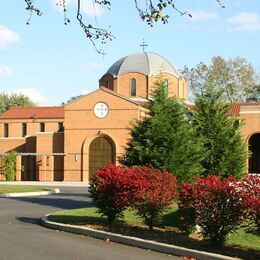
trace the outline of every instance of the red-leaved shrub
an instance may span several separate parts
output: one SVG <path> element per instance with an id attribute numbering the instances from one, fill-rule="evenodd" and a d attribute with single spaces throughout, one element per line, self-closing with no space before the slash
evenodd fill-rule
<path id="1" fill-rule="evenodd" d="M 118 218 L 122 217 L 124 211 L 130 204 L 130 199 L 132 198 L 132 194 L 137 188 L 133 177 L 133 173 L 119 166 L 113 164 L 109 164 L 99 169 L 93 177 L 90 182 L 90 188 L 89 190 L 92 198 L 95 205 L 98 209 L 98 212 L 107 217 L 108 222 L 111 223 L 115 221 Z"/>
<path id="2" fill-rule="evenodd" d="M 240 192 L 242 198 L 244 211 L 243 214 L 243 219 L 249 224 L 249 228 L 255 228 L 255 226 L 259 232 L 260 230 L 260 176 L 258 175 L 248 175 L 245 179 L 237 184 L 237 191 Z"/>
<path id="3" fill-rule="evenodd" d="M 132 195 L 133 195 L 131 206 L 144 221 L 144 223 L 148 225 L 151 231 L 153 227 L 161 223 L 161 216 L 164 210 L 172 204 L 173 199 L 176 195 L 177 185 L 177 179 L 168 172 L 162 172 L 159 170 L 150 167 L 146 167 L 136 168 L 134 167 L 127 170 L 132 173 L 132 176 L 137 176 L 135 181 L 137 189 Z"/>
<path id="4" fill-rule="evenodd" d="M 204 178 L 195 178 L 196 183 L 192 184 L 183 182 L 179 196 L 179 207 L 181 215 L 181 221 L 186 223 L 186 227 L 196 224 L 200 226 L 203 236 L 210 239 L 211 242 L 218 244 L 222 244 L 225 240 L 228 233 L 233 232 L 239 223 L 240 223 L 242 214 L 245 206 L 242 200 L 241 194 L 237 188 L 237 181 L 231 176 L 223 180 L 219 177 L 214 175 L 209 175 Z M 186 214 L 192 214 L 190 219 Z"/>

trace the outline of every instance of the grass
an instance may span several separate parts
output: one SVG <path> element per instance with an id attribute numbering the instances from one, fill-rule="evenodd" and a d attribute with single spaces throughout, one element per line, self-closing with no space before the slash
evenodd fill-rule
<path id="1" fill-rule="evenodd" d="M 260 234 L 255 232 L 255 233 L 246 232 L 244 229 L 238 229 L 236 233 L 230 234 L 229 239 L 228 237 L 227 243 L 233 245 L 242 246 L 246 248 L 257 250 L 260 250 Z"/>
<path id="2" fill-rule="evenodd" d="M 106 218 L 101 215 L 102 214 L 97 213 L 97 208 L 93 207 L 89 207 L 87 208 L 82 208 L 73 210 L 61 211 L 54 213 L 49 216 L 49 220 L 54 221 L 61 223 L 72 224 L 78 224 L 95 223 L 99 222 L 104 223 L 106 223 Z M 172 207 L 167 210 L 163 216 L 163 221 L 165 226 L 178 226 L 178 221 L 174 220 L 172 215 L 176 215 L 177 211 L 178 210 L 177 205 L 173 205 Z M 129 223 L 134 224 L 142 225 L 142 220 L 136 215 L 134 211 L 130 210 L 126 210 L 124 213 L 124 218 L 123 220 Z"/>
<path id="3" fill-rule="evenodd" d="M 82 225 L 97 229 L 99 229 L 147 239 L 183 246 L 200 250 L 204 250 L 238 257 L 248 259 L 260 259 L 260 234 L 252 233 L 247 233 L 242 228 L 237 230 L 237 233 L 231 234 L 226 243 L 222 248 L 210 248 L 208 241 L 199 239 L 198 234 L 194 233 L 189 236 L 185 235 L 178 229 L 179 223 L 178 210 L 177 205 L 173 205 L 170 209 L 167 210 L 163 216 L 163 222 L 164 228 L 157 228 L 153 231 L 150 231 L 147 227 L 143 225 L 142 221 L 132 210 L 125 210 L 123 220 L 116 223 L 109 227 L 106 222 L 106 218 L 97 213 L 95 207 L 83 208 L 74 210 L 62 211 L 53 214 L 48 217 L 51 221 L 69 224 Z"/>
<path id="4" fill-rule="evenodd" d="M 46 191 L 50 191 L 51 189 L 43 187 L 34 186 L 18 185 L 1 185 L 0 183 L 0 193 L 14 193 L 31 192 Z"/>

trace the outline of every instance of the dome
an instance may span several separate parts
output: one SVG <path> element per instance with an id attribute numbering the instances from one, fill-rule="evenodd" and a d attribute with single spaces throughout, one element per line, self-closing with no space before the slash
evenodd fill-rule
<path id="1" fill-rule="evenodd" d="M 119 76 L 130 72 L 137 72 L 148 76 L 155 75 L 156 75 L 162 72 L 166 72 L 173 75 L 178 78 L 180 78 L 180 75 L 177 69 L 166 59 L 160 55 L 155 53 L 148 52 L 145 52 L 141 53 L 131 54 L 120 59 L 115 62 L 108 70 L 106 74 L 111 74 L 115 76 Z"/>

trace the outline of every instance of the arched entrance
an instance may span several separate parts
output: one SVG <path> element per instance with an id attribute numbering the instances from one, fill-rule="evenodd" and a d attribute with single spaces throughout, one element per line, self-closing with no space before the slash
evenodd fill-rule
<path id="1" fill-rule="evenodd" d="M 256 133 L 251 136 L 249 140 L 249 149 L 251 152 L 251 156 L 249 160 L 249 173 L 259 173 L 260 175 L 260 133 Z"/>
<path id="2" fill-rule="evenodd" d="M 103 137 L 98 137 L 92 141 L 89 147 L 89 179 L 93 176 L 98 169 L 105 165 L 109 162 L 115 163 L 115 145 L 112 139 L 106 136 L 101 136 Z"/>

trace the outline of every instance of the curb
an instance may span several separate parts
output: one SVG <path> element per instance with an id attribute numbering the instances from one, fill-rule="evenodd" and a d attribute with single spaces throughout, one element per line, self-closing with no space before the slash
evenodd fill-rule
<path id="1" fill-rule="evenodd" d="M 60 189 L 56 189 L 58 188 L 48 191 L 31 192 L 27 192 L 13 193 L 6 193 L 0 194 L 0 199 L 2 196 L 2 198 L 19 197 L 23 197 L 40 196 L 49 195 L 53 194 L 60 193 Z"/>
<path id="2" fill-rule="evenodd" d="M 110 240 L 110 241 L 141 248 L 168 254 L 179 256 L 191 256 L 197 259 L 206 260 L 210 259 L 215 260 L 223 259 L 224 260 L 233 260 L 239 258 L 235 258 L 213 253 L 212 253 L 190 249 L 183 247 L 166 244 L 144 239 L 133 237 L 123 235 L 104 231 L 96 230 L 89 228 L 85 227 L 81 227 L 73 225 L 65 224 L 49 221 L 48 218 L 49 214 L 42 216 L 41 219 L 41 224 L 46 227 L 53 229 L 82 235 L 96 238 L 104 240 Z"/>

